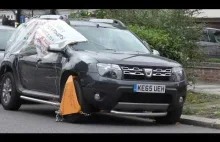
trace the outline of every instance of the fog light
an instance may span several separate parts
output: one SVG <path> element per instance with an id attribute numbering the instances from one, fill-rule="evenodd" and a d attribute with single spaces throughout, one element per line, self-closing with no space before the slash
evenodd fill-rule
<path id="1" fill-rule="evenodd" d="M 183 97 L 180 97 L 179 99 L 179 103 L 182 103 L 183 101 Z"/>
<path id="2" fill-rule="evenodd" d="M 96 93 L 94 96 L 95 100 L 99 100 L 100 98 L 100 94 Z"/>

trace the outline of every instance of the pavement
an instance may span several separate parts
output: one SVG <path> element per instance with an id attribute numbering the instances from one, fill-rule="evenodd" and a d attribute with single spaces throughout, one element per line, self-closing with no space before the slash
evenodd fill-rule
<path id="1" fill-rule="evenodd" d="M 220 120 L 218 119 L 211 119 L 202 117 L 192 116 L 186 115 L 182 115 L 181 118 L 180 122 L 184 124 L 188 124 L 191 125 L 193 124 L 195 126 L 200 126 L 204 127 L 213 128 L 220 129 Z"/>
<path id="2" fill-rule="evenodd" d="M 55 112 L 56 108 L 52 106 L 39 104 L 29 104 L 24 105 L 17 111 L 8 111 L 4 110 L 0 103 L 0 133 L 220 133 L 220 130 L 216 129 L 187 125 L 182 124 L 170 125 L 162 125 L 154 123 L 151 119 L 145 119 L 130 117 L 120 117 L 112 115 L 96 115 L 91 117 L 86 123 L 82 124 L 76 124 L 64 122 L 55 122 Z"/>
<path id="3" fill-rule="evenodd" d="M 216 95 L 220 95 L 220 82 L 205 82 L 199 81 L 201 82 L 197 82 L 195 85 L 189 86 L 188 85 L 188 90 L 198 93 L 212 94 Z"/>

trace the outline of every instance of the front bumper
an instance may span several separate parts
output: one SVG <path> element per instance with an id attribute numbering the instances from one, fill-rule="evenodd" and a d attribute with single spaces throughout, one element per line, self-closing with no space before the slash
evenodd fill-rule
<path id="1" fill-rule="evenodd" d="M 119 80 L 111 79 L 99 76 L 97 73 L 90 73 L 88 77 L 81 80 L 84 95 L 87 102 L 94 106 L 96 108 L 100 110 L 112 111 L 114 113 L 122 113 L 126 114 L 129 111 L 137 111 L 142 110 L 158 112 L 162 112 L 171 110 L 175 108 L 182 107 L 184 103 L 186 96 L 187 85 L 186 81 L 178 82 L 164 82 L 140 81 L 135 81 Z M 133 84 L 139 84 L 147 84 L 145 83 L 151 84 L 166 85 L 166 89 L 165 94 L 133 93 Z M 100 96 L 100 100 L 96 100 L 94 96 L 97 92 Z M 178 102 L 180 97 L 184 98 L 182 103 Z"/>

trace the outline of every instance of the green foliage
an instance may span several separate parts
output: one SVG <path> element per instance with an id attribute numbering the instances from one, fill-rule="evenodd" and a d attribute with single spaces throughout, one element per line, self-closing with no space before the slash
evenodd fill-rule
<path id="1" fill-rule="evenodd" d="M 99 9 L 94 12 L 94 16 L 97 18 L 106 18 L 106 14 L 105 10 L 101 9 Z"/>
<path id="2" fill-rule="evenodd" d="M 201 32 L 203 25 L 196 24 L 193 15 L 194 15 L 200 12 L 197 10 L 165 10 L 167 9 L 159 10 L 135 10 L 131 9 L 127 10 L 106 10 L 106 17 L 120 20 L 127 25 L 133 25 L 128 28 L 135 33 L 141 38 L 149 43 L 153 48 L 158 50 L 161 54 L 166 57 L 177 61 L 185 66 L 190 62 L 197 62 L 201 60 L 202 54 L 199 46 L 196 42 L 200 40 L 201 36 Z"/>
<path id="3" fill-rule="evenodd" d="M 193 109 L 189 108 L 191 107 L 185 106 L 183 110 L 183 114 L 188 115 L 192 115 L 197 113 L 197 111 Z"/>
<path id="4" fill-rule="evenodd" d="M 160 51 L 161 55 L 169 58 L 173 58 L 174 60 L 178 60 L 179 54 L 174 50 L 172 50 L 172 45 L 171 47 L 170 40 L 171 40 L 169 35 L 164 31 L 159 29 L 146 29 L 146 28 L 142 26 L 143 27 L 135 26 L 128 26 L 128 29 L 137 35 L 142 39 L 147 41 L 151 48 Z"/>
<path id="5" fill-rule="evenodd" d="M 219 103 L 220 101 L 220 97 L 219 95 L 209 94 L 196 93 L 189 91 L 187 94 L 187 95 L 183 110 L 183 114 L 190 115 L 194 115 L 209 118 L 220 118 L 220 107 Z"/>
<path id="6" fill-rule="evenodd" d="M 193 104 L 199 104 L 203 103 L 212 102 L 218 99 L 220 99 L 220 96 L 216 95 L 204 94 L 200 93 L 196 93 L 188 91 L 187 93 L 186 102 L 186 103 Z"/>
<path id="7" fill-rule="evenodd" d="M 83 17 L 87 17 L 88 15 L 88 11 L 84 10 L 81 10 L 79 13 L 80 16 Z"/>
<path id="8" fill-rule="evenodd" d="M 220 58 L 209 58 L 207 61 L 207 62 L 220 63 Z"/>
<path id="9" fill-rule="evenodd" d="M 69 16 L 70 19 L 79 18 L 87 18 L 91 17 L 91 13 L 90 13 L 86 10 L 80 10 L 76 13 L 71 13 Z"/>
<path id="10" fill-rule="evenodd" d="M 76 18 L 77 17 L 77 13 L 70 13 L 69 18 L 72 19 Z"/>

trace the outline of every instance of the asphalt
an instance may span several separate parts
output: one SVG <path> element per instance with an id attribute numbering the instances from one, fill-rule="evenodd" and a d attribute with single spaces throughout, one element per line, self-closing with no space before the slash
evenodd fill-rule
<path id="1" fill-rule="evenodd" d="M 147 119 L 140 119 L 124 117 L 120 117 L 103 115 L 95 115 L 90 118 L 86 123 L 82 124 L 76 124 L 64 122 L 55 122 L 55 112 L 56 108 L 52 106 L 37 104 L 32 105 L 28 104 L 22 106 L 19 111 L 8 111 L 4 110 L 0 103 L 0 133 L 220 133 L 220 130 L 187 125 L 180 124 L 172 125 L 163 125 L 157 124 Z"/>

